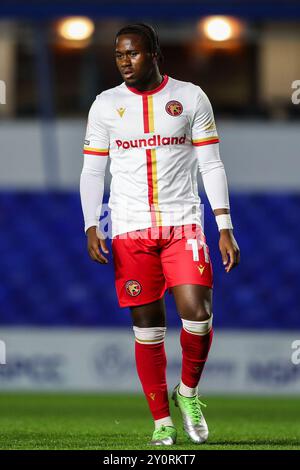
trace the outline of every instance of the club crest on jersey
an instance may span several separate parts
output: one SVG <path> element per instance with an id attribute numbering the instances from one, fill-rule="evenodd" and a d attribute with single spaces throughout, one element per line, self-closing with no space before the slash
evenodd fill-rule
<path id="1" fill-rule="evenodd" d="M 166 104 L 165 109 L 168 114 L 175 117 L 180 115 L 181 114 L 182 114 L 183 108 L 182 104 L 179 101 L 173 100 L 171 101 L 170 101 Z"/>
<path id="2" fill-rule="evenodd" d="M 130 280 L 126 282 L 125 286 L 126 292 L 130 295 L 134 297 L 140 294 L 142 288 L 139 282 L 135 280 Z"/>
<path id="3" fill-rule="evenodd" d="M 124 113 L 126 108 L 121 107 L 117 109 L 117 111 L 121 118 L 123 117 Z"/>

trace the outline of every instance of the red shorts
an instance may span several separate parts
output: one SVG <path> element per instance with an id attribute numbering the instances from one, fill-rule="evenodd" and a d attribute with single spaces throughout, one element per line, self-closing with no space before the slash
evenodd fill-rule
<path id="1" fill-rule="evenodd" d="M 213 281 L 212 268 L 209 253 L 201 227 L 195 224 L 181 226 L 163 227 L 155 227 L 129 232 L 114 237 L 112 241 L 112 248 L 115 272 L 115 283 L 119 303 L 121 307 L 128 307 L 146 304 L 159 299 L 164 295 L 166 289 L 175 286 L 185 284 L 197 284 L 212 287 Z"/>

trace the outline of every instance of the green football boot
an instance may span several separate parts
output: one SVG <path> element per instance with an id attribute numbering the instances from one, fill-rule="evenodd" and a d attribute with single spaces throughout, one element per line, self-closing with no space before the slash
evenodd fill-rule
<path id="1" fill-rule="evenodd" d="M 183 427 L 187 435 L 191 441 L 197 444 L 203 443 L 207 440 L 209 433 L 207 424 L 204 417 L 201 409 L 201 405 L 205 407 L 207 406 L 200 401 L 198 396 L 192 397 L 185 397 L 179 394 L 179 384 L 174 389 L 172 396 L 176 406 L 180 409 L 182 415 L 183 421 Z"/>
<path id="2" fill-rule="evenodd" d="M 155 430 L 153 433 L 152 439 L 150 443 L 152 445 L 174 445 L 176 442 L 177 436 L 177 432 L 175 428 L 170 426 L 166 426 L 162 425 L 159 429 Z"/>

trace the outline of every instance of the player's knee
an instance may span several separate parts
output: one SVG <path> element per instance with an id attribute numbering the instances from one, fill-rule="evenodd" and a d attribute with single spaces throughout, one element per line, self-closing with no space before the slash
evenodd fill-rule
<path id="1" fill-rule="evenodd" d="M 195 310 L 193 320 L 197 322 L 204 322 L 209 320 L 212 316 L 212 312 L 203 306 L 202 306 Z"/>
<path id="2" fill-rule="evenodd" d="M 208 320 L 212 315 L 212 313 L 209 307 L 210 306 L 199 305 L 197 306 L 191 306 L 190 308 L 186 308 L 185 311 L 181 311 L 181 313 L 182 317 L 188 320 L 198 322 L 202 322 Z"/>
<path id="3" fill-rule="evenodd" d="M 166 327 L 155 327 L 143 328 L 135 326 L 133 326 L 134 333 L 136 341 L 141 344 L 158 344 L 164 341 L 165 336 L 166 332 Z"/>
<path id="4" fill-rule="evenodd" d="M 182 319 L 183 329 L 191 334 L 204 335 L 208 334 L 211 330 L 212 328 L 213 316 L 211 313 L 211 316 L 205 320 L 197 321 L 193 321 Z"/>

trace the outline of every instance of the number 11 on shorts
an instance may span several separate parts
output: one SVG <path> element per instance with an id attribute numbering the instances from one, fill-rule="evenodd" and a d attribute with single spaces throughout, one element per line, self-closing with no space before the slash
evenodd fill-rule
<path id="1" fill-rule="evenodd" d="M 187 239 L 187 244 L 190 245 L 191 245 L 192 249 L 193 257 L 193 261 L 199 261 L 198 241 L 197 239 Z M 199 241 L 200 244 L 204 251 L 205 261 L 207 263 L 209 263 L 209 257 L 207 247 L 207 245 L 201 241 Z"/>

